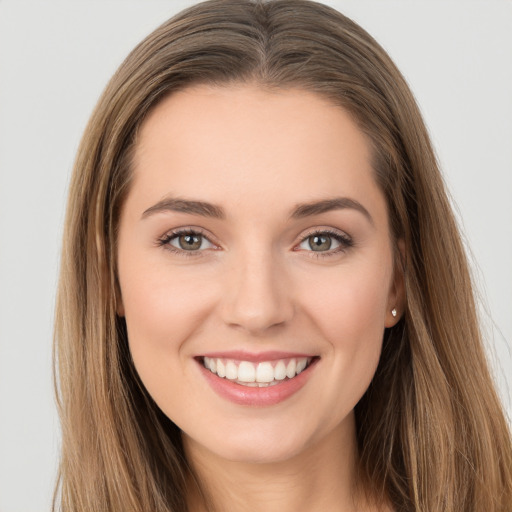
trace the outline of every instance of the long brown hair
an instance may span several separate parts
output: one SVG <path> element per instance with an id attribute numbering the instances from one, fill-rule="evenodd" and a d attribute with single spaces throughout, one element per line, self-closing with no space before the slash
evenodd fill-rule
<path id="1" fill-rule="evenodd" d="M 186 511 L 186 495 L 190 472 L 184 457 L 179 429 L 159 410 L 136 375 L 129 353 L 124 319 L 116 315 L 116 233 L 120 210 L 130 186 L 132 155 L 141 123 L 162 98 L 189 85 L 203 83 L 221 85 L 233 82 L 251 82 L 270 88 L 303 88 L 323 96 L 350 112 L 372 143 L 375 178 L 386 198 L 394 239 L 403 241 L 405 250 L 396 254 L 405 276 L 406 300 L 404 316 L 396 326 L 385 331 L 381 361 L 369 389 L 356 408 L 360 480 L 376 500 L 389 502 L 396 511 L 454 512 L 483 510 L 487 512 L 512 511 L 512 453 L 510 433 L 489 373 L 476 314 L 472 285 L 464 251 L 426 128 L 405 80 L 382 48 L 361 27 L 333 9 L 307 0 L 211 0 L 187 9 L 158 28 L 134 49 L 112 78 L 91 117 L 78 152 L 69 195 L 56 314 L 55 341 L 56 376 L 62 428 L 62 454 L 54 507 L 69 512 L 112 511 Z"/>

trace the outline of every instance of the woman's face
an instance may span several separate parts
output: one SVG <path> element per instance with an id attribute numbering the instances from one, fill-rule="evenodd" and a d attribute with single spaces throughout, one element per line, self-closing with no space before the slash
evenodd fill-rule
<path id="1" fill-rule="evenodd" d="M 267 462 L 287 460 L 337 433 L 353 435 L 353 409 L 368 387 L 379 361 L 384 328 L 396 322 L 390 311 L 400 300 L 401 283 L 393 270 L 393 252 L 385 200 L 373 178 L 368 141 L 344 110 L 309 92 L 297 90 L 267 91 L 251 84 L 221 87 L 197 86 L 172 95 L 157 106 L 141 127 L 134 162 L 134 179 L 120 219 L 118 263 L 122 301 L 118 312 L 126 317 L 130 350 L 137 370 L 148 391 L 165 414 L 180 427 L 189 446 L 230 460 Z"/>

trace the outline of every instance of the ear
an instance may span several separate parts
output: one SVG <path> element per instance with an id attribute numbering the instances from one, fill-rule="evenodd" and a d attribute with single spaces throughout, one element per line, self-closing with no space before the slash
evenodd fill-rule
<path id="1" fill-rule="evenodd" d="M 403 315 L 405 308 L 405 281 L 404 272 L 406 257 L 404 240 L 400 239 L 397 242 L 395 253 L 395 257 L 392 281 L 389 292 L 387 308 L 385 319 L 385 327 L 387 328 L 395 326 Z M 393 311 L 397 312 L 394 316 Z"/>

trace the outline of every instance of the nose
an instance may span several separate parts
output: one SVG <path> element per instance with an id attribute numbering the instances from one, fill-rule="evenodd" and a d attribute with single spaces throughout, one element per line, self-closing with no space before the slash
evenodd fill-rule
<path id="1" fill-rule="evenodd" d="M 233 261 L 226 280 L 225 294 L 222 303 L 222 313 L 224 322 L 228 325 L 256 335 L 264 333 L 273 327 L 282 326 L 291 320 L 294 314 L 293 298 L 284 268 L 272 256 L 269 252 L 257 252 L 253 250 Z"/>

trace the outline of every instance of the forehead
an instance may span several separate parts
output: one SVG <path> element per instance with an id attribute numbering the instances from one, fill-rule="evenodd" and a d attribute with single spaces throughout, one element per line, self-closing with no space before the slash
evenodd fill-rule
<path id="1" fill-rule="evenodd" d="M 373 176 L 369 141 L 346 111 L 315 93 L 297 89 L 267 90 L 254 85 L 240 84 L 226 87 L 195 86 L 170 95 L 154 108 L 141 127 L 136 147 L 134 163 L 134 187 L 140 193 L 153 199 L 169 194 L 200 197 L 215 203 L 252 201 L 255 197 L 268 199 L 278 203 L 309 200 L 336 195 L 347 195 L 365 197 L 371 202 L 379 195 Z"/>

